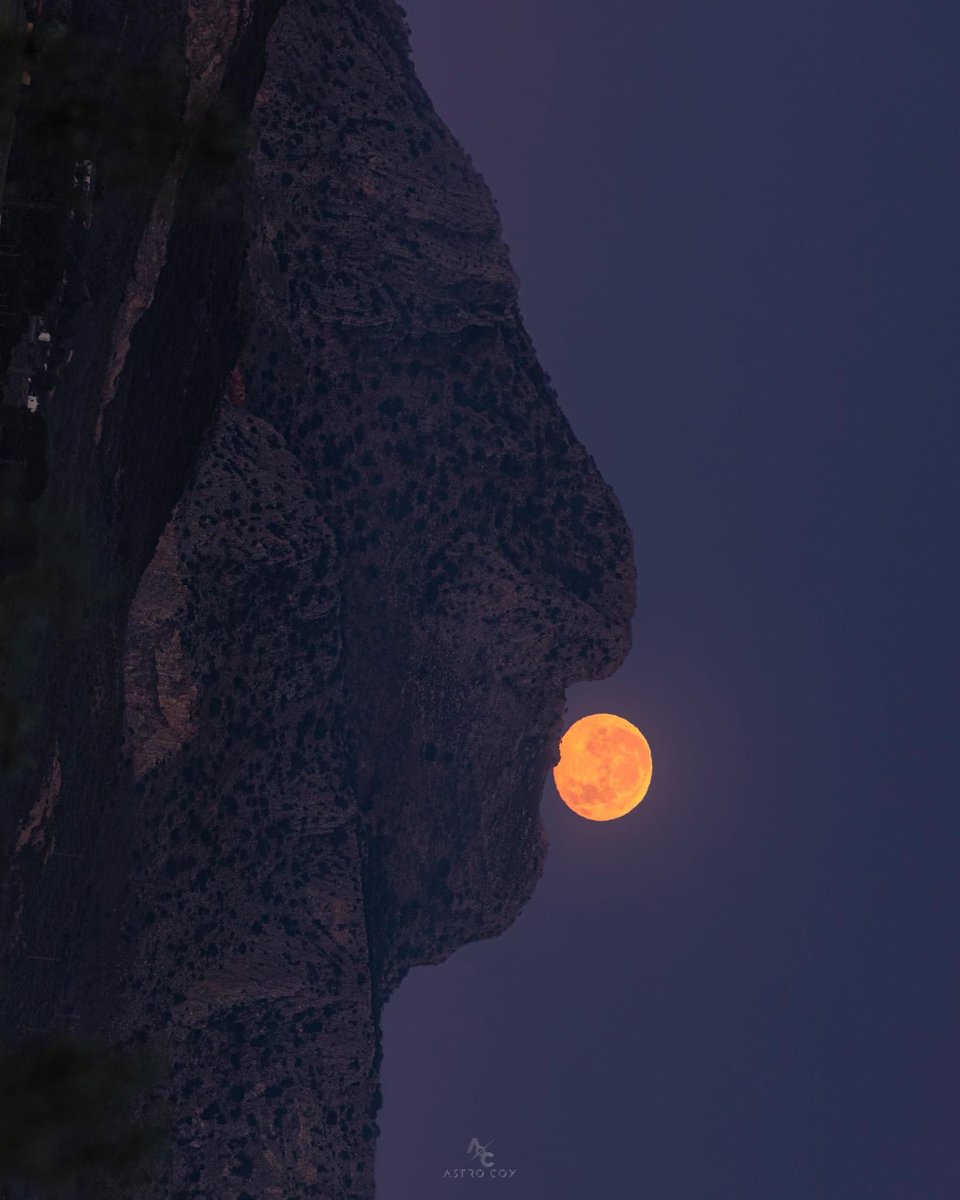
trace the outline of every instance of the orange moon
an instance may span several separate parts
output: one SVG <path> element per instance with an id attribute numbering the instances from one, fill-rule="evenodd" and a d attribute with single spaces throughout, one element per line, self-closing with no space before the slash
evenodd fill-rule
<path id="1" fill-rule="evenodd" d="M 554 781 L 559 794 L 569 808 L 586 819 L 597 821 L 611 820 L 621 817 L 636 807 L 647 793 L 652 777 L 652 756 L 648 742 L 639 729 L 621 717 L 611 714 L 599 713 L 583 717 L 570 726 L 560 743 L 560 760 L 553 770 Z"/>

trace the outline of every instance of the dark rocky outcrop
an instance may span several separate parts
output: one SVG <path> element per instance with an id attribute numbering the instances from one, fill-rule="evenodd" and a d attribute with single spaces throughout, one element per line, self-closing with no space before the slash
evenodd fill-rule
<path id="1" fill-rule="evenodd" d="M 610 675 L 627 654 L 634 601 L 633 545 L 617 501 L 565 420 L 520 319 L 516 287 L 491 194 L 434 111 L 411 66 L 406 25 L 394 0 L 290 0 L 275 13 L 265 4 L 203 0 L 180 27 L 195 93 L 211 94 L 260 61 L 263 78 L 250 104 L 261 132 L 249 173 L 223 198 L 223 226 L 178 211 L 175 191 L 126 227 L 125 282 L 84 319 L 101 347 L 73 380 L 84 402 L 102 548 L 122 580 L 83 654 L 69 646 L 57 702 L 49 700 L 37 771 L 20 792 L 18 820 L 6 819 L 12 861 L 6 907 L 3 1018 L 9 1028 L 66 1014 L 123 1045 L 145 1040 L 165 1051 L 175 1120 L 156 1197 L 371 1197 L 379 1104 L 380 1011 L 411 966 L 442 961 L 467 941 L 497 935 L 514 920 L 541 876 L 546 845 L 538 810 L 544 780 L 556 757 L 566 684 Z M 66 933 L 43 939 L 42 908 Z M 51 963 L 22 957 L 42 940 Z M 57 851 L 86 857 L 54 866 Z M 98 734 L 78 744 L 82 723 Z"/>

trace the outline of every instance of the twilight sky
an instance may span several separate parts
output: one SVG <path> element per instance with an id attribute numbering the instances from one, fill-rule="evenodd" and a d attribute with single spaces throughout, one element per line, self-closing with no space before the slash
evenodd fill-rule
<path id="1" fill-rule="evenodd" d="M 590 711 L 616 711 L 645 731 L 654 752 L 654 781 L 645 802 L 622 821 L 592 824 L 565 810 L 549 780 L 542 801 L 551 844 L 540 889 L 507 934 L 410 973 L 386 1009 L 378 1184 L 380 1200 L 496 1194 L 518 1200 L 634 1196 L 649 1200 L 955 1200 L 960 1193 L 960 895 L 956 752 L 960 383 L 960 6 L 935 0 L 406 0 L 417 66 L 436 107 L 494 191 L 519 278 L 524 319 L 574 429 L 620 497 L 636 541 L 640 592 L 631 657 L 612 679 L 568 689 L 568 722 Z M 518 1168 L 511 1180 L 443 1180 L 443 1170 L 480 1165 L 465 1153 L 471 1137 L 490 1145 L 496 1167 Z"/>

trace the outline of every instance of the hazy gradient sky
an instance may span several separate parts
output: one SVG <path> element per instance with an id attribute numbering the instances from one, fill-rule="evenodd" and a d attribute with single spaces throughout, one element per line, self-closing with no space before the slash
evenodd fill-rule
<path id="1" fill-rule="evenodd" d="M 416 64 L 436 107 L 493 189 L 520 281 L 523 315 L 572 425 L 621 499 L 636 540 L 640 592 L 631 658 L 610 681 L 570 688 L 568 717 L 613 710 L 642 727 L 654 750 L 654 783 L 644 804 L 620 822 L 588 823 L 565 810 L 549 781 L 542 802 L 551 845 L 539 891 L 507 934 L 410 974 L 387 1007 L 378 1178 L 380 1200 L 420 1200 L 496 1193 L 512 1200 L 955 1200 L 960 1194 L 960 974 L 958 954 L 957 656 L 960 247 L 960 5 L 920 0 L 407 0 Z M 443 1170 L 479 1165 L 465 1154 L 471 1137 L 490 1143 L 496 1167 L 518 1168 L 511 1181 L 442 1179 Z"/>

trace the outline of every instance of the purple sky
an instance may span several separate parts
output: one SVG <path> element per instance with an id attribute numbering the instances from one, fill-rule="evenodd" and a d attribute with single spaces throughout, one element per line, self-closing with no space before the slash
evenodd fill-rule
<path id="1" fill-rule="evenodd" d="M 378 1178 L 380 1200 L 497 1194 L 517 1200 L 955 1200 L 960 1194 L 960 994 L 957 777 L 958 437 L 960 273 L 960 6 L 936 0 L 407 0 L 416 64 L 436 107 L 493 189 L 521 284 L 523 316 L 572 425 L 621 499 L 636 540 L 640 589 L 632 656 L 613 679 L 568 690 L 568 717 L 613 710 L 644 729 L 654 752 L 654 783 L 644 804 L 620 822 L 590 824 L 564 809 L 549 781 L 542 804 L 551 844 L 540 889 L 508 933 L 410 974 L 387 1007 Z M 443 1170 L 480 1165 L 465 1153 L 471 1137 L 490 1145 L 496 1167 L 518 1168 L 512 1180 L 443 1180 Z"/>

